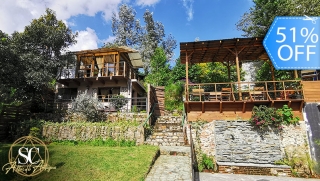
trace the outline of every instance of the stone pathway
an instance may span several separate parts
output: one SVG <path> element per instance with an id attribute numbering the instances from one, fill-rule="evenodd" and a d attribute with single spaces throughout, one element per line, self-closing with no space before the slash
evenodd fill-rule
<path id="1" fill-rule="evenodd" d="M 191 181 L 192 179 L 191 175 L 192 171 L 191 168 L 190 147 L 184 146 L 160 146 L 160 155 L 153 166 L 146 179 L 146 181 L 173 181 L 177 180 L 184 181 Z"/>

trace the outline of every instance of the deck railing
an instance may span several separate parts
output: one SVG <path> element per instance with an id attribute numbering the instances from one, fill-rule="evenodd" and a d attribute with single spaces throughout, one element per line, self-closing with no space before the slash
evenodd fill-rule
<path id="1" fill-rule="evenodd" d="M 118 111 L 125 112 L 138 112 L 145 111 L 146 113 L 147 103 L 147 98 L 145 97 L 124 98 L 114 98 L 111 96 L 100 96 L 99 94 L 98 98 L 101 102 L 105 108 L 102 110 L 100 111 L 110 112 L 114 112 Z M 55 109 L 66 110 L 70 108 L 71 108 L 71 104 L 72 100 L 70 99 L 57 99 L 55 102 Z M 112 102 L 117 102 L 123 102 L 123 104 L 120 109 L 115 108 Z"/>
<path id="2" fill-rule="evenodd" d="M 303 92 L 300 80 L 287 80 L 283 81 L 270 81 L 250 82 L 246 82 L 212 83 L 193 84 L 189 84 L 186 88 L 186 100 L 189 101 L 245 101 L 280 100 L 299 99 L 303 99 Z"/>
<path id="3" fill-rule="evenodd" d="M 94 64 L 90 64 L 82 65 L 78 67 L 72 66 L 63 68 L 61 71 L 60 75 L 60 79 L 79 78 L 101 77 L 119 76 L 123 76 L 128 78 L 131 79 L 138 79 L 138 77 L 136 73 L 133 68 L 130 67 L 128 63 L 124 62 L 119 62 L 121 63 L 114 63 Z"/>

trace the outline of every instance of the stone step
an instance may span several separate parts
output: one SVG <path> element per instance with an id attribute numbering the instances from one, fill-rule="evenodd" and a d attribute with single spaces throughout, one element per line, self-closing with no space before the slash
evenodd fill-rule
<path id="1" fill-rule="evenodd" d="M 184 146 L 184 142 L 171 142 L 155 141 L 148 140 L 143 144 L 158 146 Z"/>
<path id="2" fill-rule="evenodd" d="M 160 146 L 160 154 L 163 155 L 170 155 L 187 156 L 191 156 L 191 150 L 190 146 Z"/>
<path id="3" fill-rule="evenodd" d="M 157 125 L 154 127 L 154 131 L 157 132 L 183 132 L 183 128 L 180 124 L 179 126 L 175 125 Z"/>
<path id="4" fill-rule="evenodd" d="M 157 123 L 177 123 L 181 124 L 182 120 L 182 117 L 178 116 L 160 116 L 159 118 L 158 116 Z"/>
<path id="5" fill-rule="evenodd" d="M 153 132 L 153 134 L 149 137 L 158 137 L 156 136 L 163 137 L 173 137 L 175 136 L 180 137 L 184 137 L 184 133 L 182 132 Z"/>

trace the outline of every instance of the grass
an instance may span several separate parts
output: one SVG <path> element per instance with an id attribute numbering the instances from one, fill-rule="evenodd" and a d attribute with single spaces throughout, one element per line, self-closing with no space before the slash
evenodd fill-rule
<path id="1" fill-rule="evenodd" d="M 126 147 L 117 147 L 95 146 L 83 145 L 79 146 L 65 145 L 49 145 L 48 148 L 50 155 L 49 164 L 56 167 L 56 169 L 49 172 L 44 171 L 39 175 L 32 177 L 24 177 L 10 171 L 7 175 L 1 168 L 0 175 L 0 180 L 17 180 L 30 181 L 28 180 L 37 181 L 43 180 L 52 181 L 70 181 L 89 180 L 93 181 L 108 180 L 144 180 L 144 177 L 148 170 L 152 160 L 159 148 L 157 147 L 144 145 L 140 146 Z M 1 167 L 8 162 L 8 151 L 11 145 L 7 144 L 0 144 L 0 167 Z"/>

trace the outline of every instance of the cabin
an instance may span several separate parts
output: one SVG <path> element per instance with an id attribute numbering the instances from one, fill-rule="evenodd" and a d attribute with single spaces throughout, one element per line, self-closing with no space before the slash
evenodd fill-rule
<path id="1" fill-rule="evenodd" d="M 57 89 L 55 101 L 58 105 L 59 108 L 65 108 L 69 106 L 72 99 L 76 98 L 81 93 L 85 92 L 98 98 L 102 103 L 104 107 L 104 111 L 123 111 L 127 112 L 136 111 L 146 111 L 147 101 L 145 88 L 140 82 L 140 78 L 138 75 L 138 69 L 143 67 L 143 63 L 139 52 L 131 48 L 124 46 L 109 48 L 101 48 L 93 50 L 84 50 L 70 53 L 74 56 L 75 60 L 68 62 L 68 64 L 59 71 Z M 112 102 L 117 100 L 123 103 L 120 108 L 116 108 Z"/>
<path id="2" fill-rule="evenodd" d="M 180 42 L 180 55 L 181 63 L 186 64 L 186 77 L 184 106 L 185 106 L 188 121 L 193 121 L 204 120 L 208 121 L 217 120 L 236 120 L 241 119 L 246 120 L 250 118 L 252 114 L 252 110 L 254 106 L 264 105 L 279 108 L 286 104 L 293 109 L 293 114 L 303 120 L 302 110 L 306 102 L 320 102 L 320 95 L 317 90 L 320 90 L 320 81 L 317 81 L 319 76 L 316 70 L 301 70 L 301 77 L 295 69 L 295 78 L 300 78 L 302 79 L 276 81 L 274 75 L 274 68 L 262 44 L 264 38 L 235 38 L 233 39 L 216 40 L 192 42 Z M 189 83 L 188 69 L 191 64 L 202 63 L 207 63 L 209 62 L 222 62 L 228 69 L 228 73 L 230 78 L 230 66 L 236 65 L 237 71 L 237 81 L 233 82 Z M 241 81 L 240 72 L 240 67 L 241 63 L 249 61 L 256 61 L 259 60 L 267 61 L 270 67 L 273 80 L 256 82 L 247 82 Z"/>

